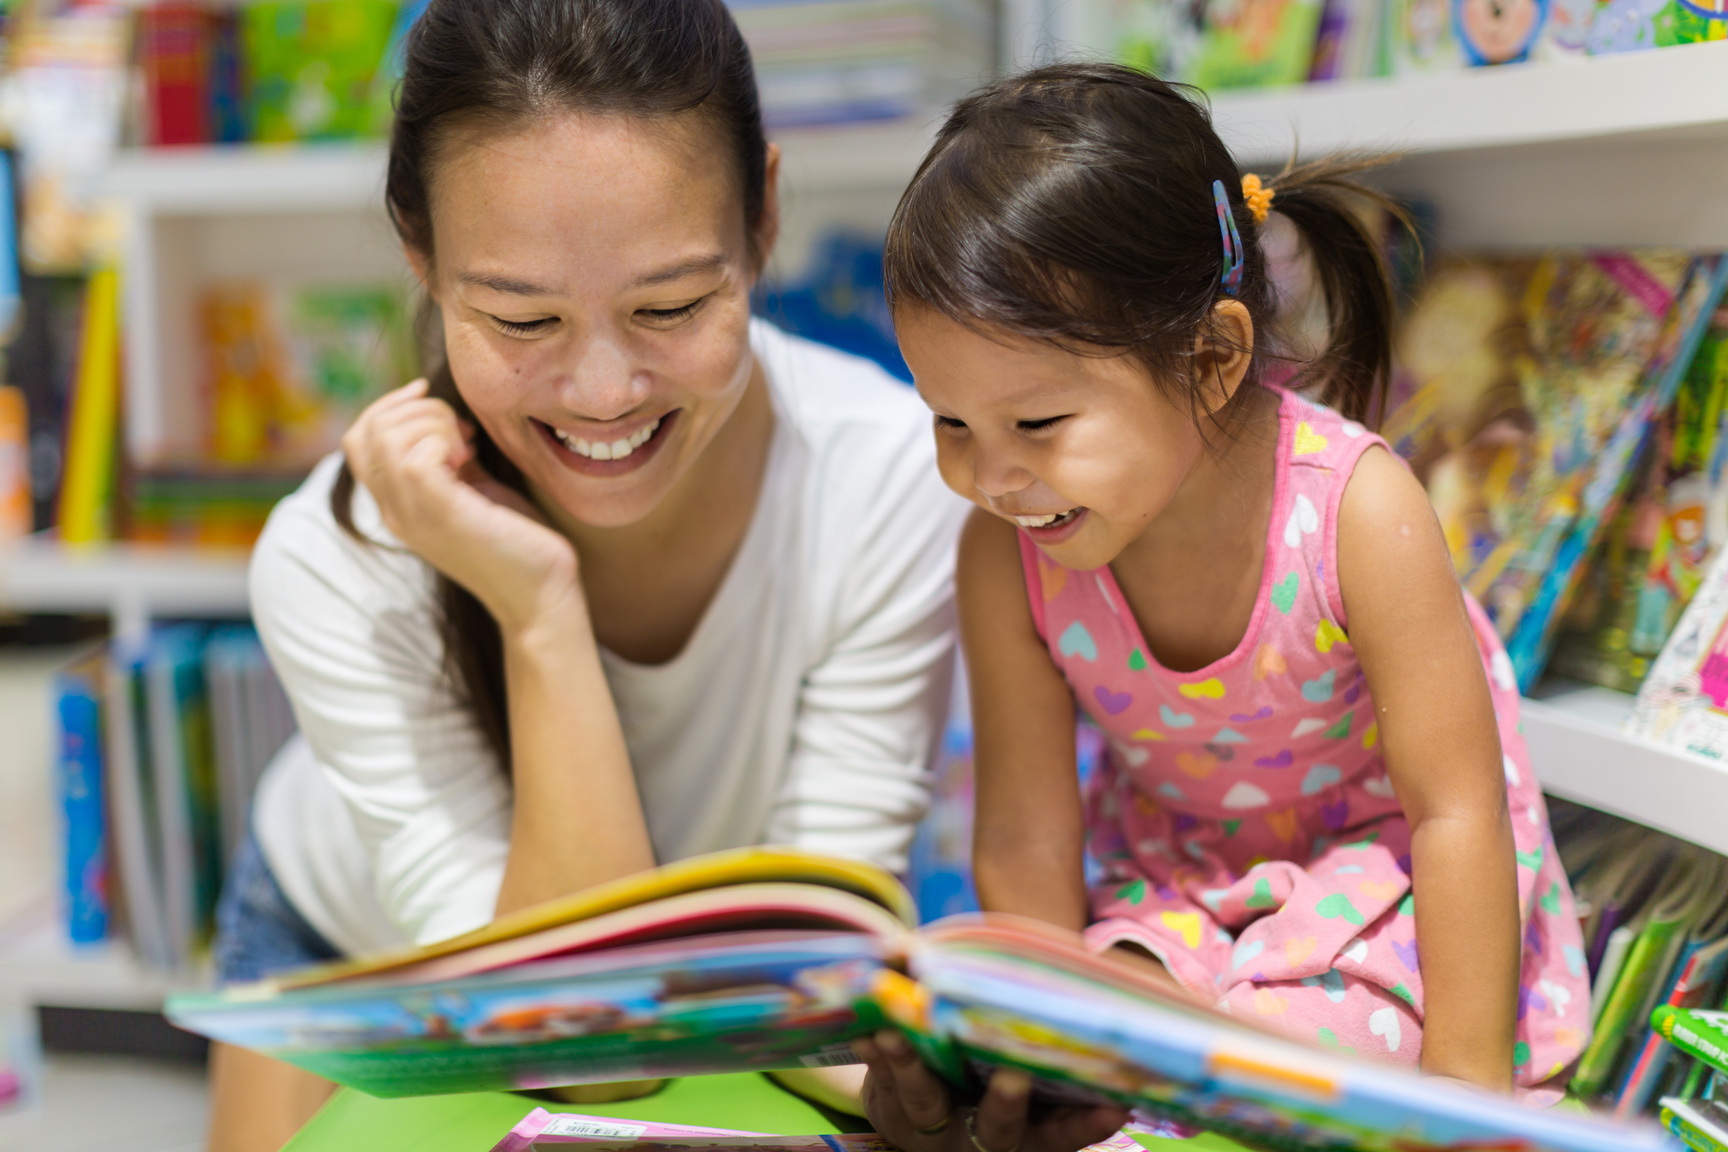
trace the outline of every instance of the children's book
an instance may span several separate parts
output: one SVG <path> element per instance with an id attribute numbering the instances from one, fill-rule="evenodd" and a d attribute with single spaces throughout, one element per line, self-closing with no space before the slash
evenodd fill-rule
<path id="1" fill-rule="evenodd" d="M 1728 757 L 1728 550 L 1719 550 L 1642 685 L 1626 724 L 1627 733 L 1719 760 Z"/>
<path id="2" fill-rule="evenodd" d="M 1305 82 L 1311 69 L 1323 6 L 1322 0 L 1206 0 L 1200 39 L 1193 63 L 1193 82 L 1208 89 L 1289 85 Z"/>
<path id="3" fill-rule="evenodd" d="M 1728 883 L 1724 859 L 1711 853 L 1681 848 L 1663 874 L 1663 881 L 1642 910 L 1636 937 L 1597 1018 L 1591 1040 L 1580 1059 L 1569 1089 L 1581 1099 L 1592 1099 L 1610 1083 L 1622 1052 L 1638 1034 L 1665 988 L 1667 977 L 1694 926 L 1717 917 Z"/>
<path id="4" fill-rule="evenodd" d="M 1505 640 L 1521 686 L 1528 689 L 1539 675 L 1587 557 L 1614 514 L 1656 417 L 1668 407 L 1728 283 L 1728 259 L 1667 250 L 1599 251 L 1556 250 L 1534 257 L 1453 261 L 1433 274 L 1403 326 L 1393 407 L 1382 430 L 1424 477 L 1463 583 L 1481 602 Z"/>
<path id="5" fill-rule="evenodd" d="M 102 656 L 95 653 L 60 671 L 54 678 L 59 743 L 57 763 L 57 783 L 63 817 L 64 877 L 64 919 L 70 941 L 86 944 L 104 939 L 108 932 L 109 898 L 102 717 Z"/>
<path id="6" fill-rule="evenodd" d="M 1728 971 L 1728 936 L 1706 943 L 1694 940 L 1683 955 L 1679 970 L 1662 1002 L 1667 1006 L 1682 1009 L 1696 1009 L 1712 1002 L 1719 996 L 1724 976 Z M 1673 1053 L 1672 1047 L 1653 1028 L 1646 1037 L 1633 1062 L 1626 1083 L 1615 1106 L 1615 1115 L 1623 1117 L 1637 1114 L 1644 1109 L 1665 1072 Z"/>
<path id="7" fill-rule="evenodd" d="M 1711 1106 L 1711 1102 L 1674 1098 L 1662 1099 L 1660 1116 L 1661 1122 L 1689 1148 L 1697 1152 L 1728 1152 L 1728 1116 L 1724 1116 L 1721 1106 Z"/>
<path id="8" fill-rule="evenodd" d="M 156 807 L 157 791 L 146 732 L 148 725 L 144 695 L 144 654 L 135 642 L 119 641 L 110 647 L 104 673 L 104 740 L 117 877 L 125 911 L 125 922 L 133 947 L 144 966 L 160 969 L 174 968 L 183 959 L 168 926 L 162 893 L 160 829 Z"/>
<path id="9" fill-rule="evenodd" d="M 259 142 L 342 139 L 365 135 L 374 125 L 372 89 L 398 16 L 395 0 L 260 0 L 241 8 L 241 35 L 248 82 L 248 109 L 252 138 Z"/>
<path id="10" fill-rule="evenodd" d="M 167 1014 L 179 1026 L 268 1054 L 343 1084 L 389 1096 L 853 1063 L 851 1040 L 893 1023 L 964 1099 L 974 1099 L 989 1070 L 1015 1066 L 1032 1074 L 1045 1101 L 1115 1101 L 1159 1118 L 1242 1136 L 1279 1149 L 1358 1148 L 1376 1152 L 1472 1148 L 1604 1152 L 1668 1147 L 1661 1130 L 1537 1110 L 1271 1035 L 1188 1000 L 1133 966 L 1088 952 L 1074 935 L 1016 917 L 962 916 L 914 931 L 912 899 L 896 880 L 874 865 L 782 848 L 742 849 L 675 863 L 505 917 L 487 927 L 443 944 L 319 968 L 213 994 L 171 996 Z"/>

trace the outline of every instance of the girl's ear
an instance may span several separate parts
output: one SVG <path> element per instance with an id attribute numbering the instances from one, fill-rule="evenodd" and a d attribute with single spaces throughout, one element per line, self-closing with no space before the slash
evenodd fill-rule
<path id="1" fill-rule="evenodd" d="M 1201 401 L 1200 409 L 1208 418 L 1223 409 L 1234 396 L 1247 376 L 1254 345 L 1254 326 L 1249 312 L 1240 300 L 1225 297 L 1214 304 L 1210 323 L 1196 338 L 1194 352 L 1194 379 Z"/>

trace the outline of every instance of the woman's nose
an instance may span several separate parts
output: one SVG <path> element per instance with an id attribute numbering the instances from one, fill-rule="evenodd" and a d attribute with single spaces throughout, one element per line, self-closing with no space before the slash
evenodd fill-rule
<path id="1" fill-rule="evenodd" d="M 575 342 L 558 384 L 559 401 L 573 413 L 594 421 L 606 421 L 625 416 L 642 402 L 648 393 L 649 374 L 637 370 L 626 350 L 600 334 Z"/>

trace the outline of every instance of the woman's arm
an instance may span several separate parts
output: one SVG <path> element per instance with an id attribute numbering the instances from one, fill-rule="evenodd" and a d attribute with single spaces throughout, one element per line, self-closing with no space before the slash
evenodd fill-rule
<path id="1" fill-rule="evenodd" d="M 1437 521 L 1419 483 L 1394 457 L 1376 447 L 1363 454 L 1343 496 L 1338 519 L 1338 565 L 1350 639 L 1368 680 L 1389 775 L 1412 829 L 1413 890 L 1425 1001 L 1422 1070 L 1501 1090 L 1510 1089 L 1520 960 L 1519 914 L 1513 844 L 1497 725 L 1479 651 Z"/>
<path id="2" fill-rule="evenodd" d="M 654 859 L 615 707 L 605 680 L 578 576 L 576 551 L 522 496 L 486 476 L 474 459 L 467 435 L 449 405 L 426 397 L 424 382 L 416 382 L 373 403 L 344 437 L 343 446 L 355 475 L 375 500 L 384 524 L 399 541 L 478 598 L 499 626 L 503 646 L 511 737 L 511 780 L 514 792 L 510 844 L 495 912 L 501 914 L 653 866 Z"/>
<path id="3" fill-rule="evenodd" d="M 981 903 L 987 910 L 1020 913 L 1078 932 L 1090 918 L 1083 869 L 1083 819 L 1076 775 L 1073 702 L 1069 688 L 1037 633 L 1031 613 L 1015 529 L 994 515 L 974 510 L 962 535 L 956 575 L 962 645 L 970 678 L 975 746 L 976 816 L 974 838 L 974 871 Z"/>

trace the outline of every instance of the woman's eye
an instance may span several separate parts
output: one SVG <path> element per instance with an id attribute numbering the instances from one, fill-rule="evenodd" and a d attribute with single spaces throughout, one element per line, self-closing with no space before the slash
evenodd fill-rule
<path id="1" fill-rule="evenodd" d="M 1048 418 L 1035 420 L 1023 420 L 1018 422 L 1019 430 L 1031 432 L 1040 431 L 1052 427 L 1065 418 L 1065 416 L 1057 416 Z"/>
<path id="2" fill-rule="evenodd" d="M 646 318 L 651 322 L 664 325 L 678 322 L 692 315 L 704 301 L 698 300 L 685 305 L 673 308 L 650 308 L 638 310 L 638 315 Z"/>
<path id="3" fill-rule="evenodd" d="M 556 317 L 547 317 L 529 321 L 509 321 L 493 316 L 493 321 L 503 332 L 515 336 L 529 336 L 542 332 L 550 326 L 556 323 Z"/>

